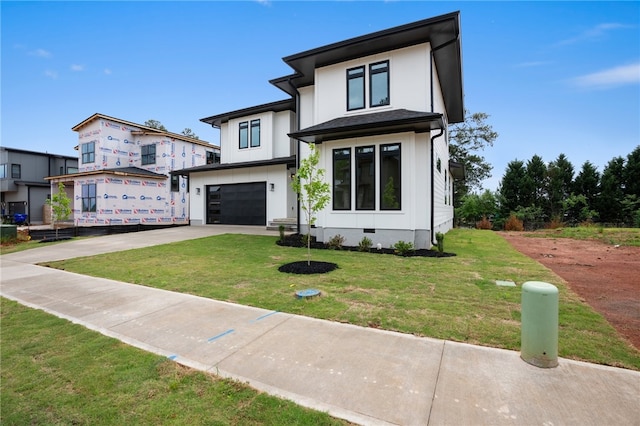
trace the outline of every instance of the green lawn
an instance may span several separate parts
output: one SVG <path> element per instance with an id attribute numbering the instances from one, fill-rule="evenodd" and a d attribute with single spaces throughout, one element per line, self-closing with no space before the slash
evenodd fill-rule
<path id="1" fill-rule="evenodd" d="M 0 407 L 3 425 L 167 425 L 347 425 L 323 413 L 303 408 L 293 403 L 258 392 L 239 382 L 221 379 L 182 366 L 165 358 L 132 347 L 113 339 L 38 310 L 34 310 L 2 298 L 0 318 L 2 322 L 0 347 L 1 361 Z"/>
<path id="2" fill-rule="evenodd" d="M 279 311 L 432 337 L 516 350 L 520 350 L 520 287 L 525 281 L 548 281 L 560 289 L 559 340 L 559 356 L 640 370 L 640 352 L 624 341 L 604 319 L 569 290 L 560 278 L 541 265 L 516 251 L 498 234 L 486 231 L 456 229 L 446 234 L 445 251 L 457 253 L 456 258 L 406 258 L 390 255 L 324 250 L 313 250 L 313 259 L 337 263 L 340 269 L 324 275 L 303 276 L 284 274 L 276 270 L 284 263 L 306 259 L 306 250 L 276 246 L 274 237 L 239 235 L 223 235 L 141 249 L 50 263 L 50 266 L 84 274 L 103 277 Z M 297 300 L 293 292 L 305 288 L 316 288 L 322 291 L 322 297 L 309 300 Z M 518 288 L 495 286 L 495 279 L 516 281 Z"/>

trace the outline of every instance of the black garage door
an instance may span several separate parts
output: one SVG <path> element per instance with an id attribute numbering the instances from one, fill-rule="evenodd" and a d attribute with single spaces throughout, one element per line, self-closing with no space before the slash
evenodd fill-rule
<path id="1" fill-rule="evenodd" d="M 213 185 L 207 186 L 207 224 L 252 225 L 266 225 L 266 182 L 249 183 L 220 185 Z"/>

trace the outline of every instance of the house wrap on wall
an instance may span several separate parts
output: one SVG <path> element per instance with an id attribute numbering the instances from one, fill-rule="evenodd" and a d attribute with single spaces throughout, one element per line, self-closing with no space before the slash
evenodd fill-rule
<path id="1" fill-rule="evenodd" d="M 464 121 L 462 69 L 459 11 L 313 49 L 282 58 L 295 72 L 269 81 L 291 97 L 285 100 L 208 117 L 201 120 L 220 130 L 221 163 L 187 168 L 173 173 L 190 178 L 191 224 L 248 224 L 265 225 L 279 219 L 295 219 L 301 227 L 306 227 L 289 182 L 300 159 L 309 154 L 308 143 L 315 143 L 320 151 L 320 167 L 326 170 L 325 178 L 331 188 L 331 204 L 318 214 L 314 232 L 320 242 L 339 234 L 346 238 L 346 245 L 356 245 L 365 235 L 375 243 L 389 246 L 400 240 L 412 242 L 416 248 L 431 248 L 436 232 L 445 232 L 453 226 L 453 179 L 462 175 L 459 165 L 449 165 L 447 125 Z"/>
<path id="2" fill-rule="evenodd" d="M 188 180 L 179 176 L 170 174 L 173 170 L 213 163 L 219 159 L 219 148 L 204 141 L 145 126 L 100 114 L 94 114 L 72 128 L 78 135 L 78 172 L 61 176 L 52 176 L 47 178 L 51 183 L 51 191 L 57 191 L 59 181 L 63 183 L 68 197 L 73 200 L 73 221 L 78 226 L 133 224 L 189 224 L 189 211 Z"/>

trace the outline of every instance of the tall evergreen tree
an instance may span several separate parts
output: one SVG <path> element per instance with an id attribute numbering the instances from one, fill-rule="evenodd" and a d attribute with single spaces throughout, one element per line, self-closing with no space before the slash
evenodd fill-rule
<path id="1" fill-rule="evenodd" d="M 523 203 L 529 198 L 526 192 L 526 186 L 525 182 L 527 177 L 523 161 L 515 160 L 509 163 L 500 184 L 499 191 L 501 198 L 501 212 L 503 216 L 506 216 L 522 207 L 525 207 Z"/>
<path id="2" fill-rule="evenodd" d="M 571 195 L 573 182 L 574 170 L 573 166 L 564 154 L 560 154 L 557 159 L 549 164 L 547 171 L 548 180 L 547 185 L 548 211 L 550 217 L 562 215 L 563 209 L 563 201 Z"/>
<path id="3" fill-rule="evenodd" d="M 582 195 L 586 198 L 587 207 L 592 210 L 597 210 L 597 200 L 599 195 L 600 175 L 595 166 L 591 162 L 587 161 L 582 165 L 582 167 L 575 179 L 573 187 L 573 192 L 577 195 Z"/>
<path id="4" fill-rule="evenodd" d="M 542 158 L 535 154 L 527 163 L 526 168 L 526 174 L 525 187 L 529 194 L 530 202 L 523 206 L 524 207 L 542 208 L 545 203 L 546 181 L 547 167 Z"/>
<path id="5" fill-rule="evenodd" d="M 625 187 L 625 195 L 634 195 L 640 200 L 640 144 L 628 155 L 623 174 Z"/>
<path id="6" fill-rule="evenodd" d="M 622 219 L 622 201 L 624 198 L 624 159 L 621 157 L 614 157 L 605 167 L 602 174 L 600 188 L 600 195 L 598 203 L 598 209 L 600 221 L 607 223 L 619 223 Z"/>

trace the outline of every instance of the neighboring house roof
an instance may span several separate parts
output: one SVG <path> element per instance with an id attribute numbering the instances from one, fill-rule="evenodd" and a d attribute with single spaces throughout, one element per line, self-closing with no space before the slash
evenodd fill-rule
<path id="1" fill-rule="evenodd" d="M 431 44 L 434 60 L 441 86 L 449 123 L 464 122 L 463 82 L 462 73 L 462 59 L 460 35 L 460 11 L 443 15 L 373 33 L 306 51 L 282 58 L 288 65 L 295 70 L 294 74 L 274 79 L 269 82 L 294 97 L 297 88 L 314 85 L 315 69 L 333 64 L 428 42 Z"/>
<path id="2" fill-rule="evenodd" d="M 450 160 L 449 163 L 449 169 L 454 179 L 459 180 L 464 180 L 466 177 L 466 171 L 465 167 L 463 163 L 455 162 Z"/>
<path id="3" fill-rule="evenodd" d="M 176 170 L 171 172 L 172 175 L 177 175 L 186 176 L 192 173 L 216 171 L 254 167 L 267 166 L 285 164 L 288 166 L 296 166 L 296 156 L 290 156 L 288 157 L 282 157 L 265 160 L 254 161 L 234 163 L 211 164 Z"/>
<path id="4" fill-rule="evenodd" d="M 42 152 L 26 150 L 17 148 L 5 147 L 3 145 L 0 149 L 8 152 L 12 152 L 28 154 L 41 156 L 45 156 L 53 158 L 58 158 L 72 160 L 78 160 L 77 156 L 72 156 Z"/>
<path id="5" fill-rule="evenodd" d="M 201 119 L 200 121 L 207 123 L 216 128 L 220 128 L 221 124 L 225 123 L 232 119 L 248 116 L 253 114 L 257 114 L 265 112 L 278 112 L 290 110 L 291 111 L 295 111 L 295 99 L 287 99 L 284 100 L 273 102 L 239 110 L 229 112 Z"/>
<path id="6" fill-rule="evenodd" d="M 189 137 L 184 135 L 158 129 L 135 123 L 113 117 L 98 113 L 96 113 L 71 128 L 74 131 L 78 131 L 92 121 L 98 119 L 103 119 L 129 126 L 139 128 L 140 130 L 131 132 L 134 134 L 146 134 L 163 135 L 171 138 L 180 140 L 211 148 L 215 150 L 219 150 L 219 146 L 213 145 L 206 141 Z"/>
<path id="7" fill-rule="evenodd" d="M 419 133 L 444 128 L 442 114 L 407 110 L 403 109 L 385 111 L 338 118 L 303 129 L 289 134 L 289 136 L 305 142 L 318 144 L 325 141 L 383 134 L 411 131 Z"/>
<path id="8" fill-rule="evenodd" d="M 46 177 L 44 179 L 51 180 L 57 179 L 66 180 L 72 179 L 74 178 L 95 175 L 106 174 L 124 177 L 132 177 L 167 180 L 167 175 L 157 173 L 144 169 L 136 167 L 122 167 L 120 168 L 109 168 L 62 175 Z"/>

